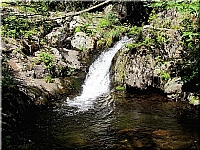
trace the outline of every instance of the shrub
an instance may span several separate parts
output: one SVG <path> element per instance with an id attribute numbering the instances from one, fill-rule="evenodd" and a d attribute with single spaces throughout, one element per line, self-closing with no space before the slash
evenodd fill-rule
<path id="1" fill-rule="evenodd" d="M 45 66 L 45 68 L 50 69 L 54 68 L 53 67 L 53 56 L 47 52 L 43 52 L 39 54 L 39 58 L 44 62 Z"/>
<path id="2" fill-rule="evenodd" d="M 53 83 L 55 81 L 53 80 L 51 75 L 48 76 L 47 75 L 45 79 L 46 83 Z"/>

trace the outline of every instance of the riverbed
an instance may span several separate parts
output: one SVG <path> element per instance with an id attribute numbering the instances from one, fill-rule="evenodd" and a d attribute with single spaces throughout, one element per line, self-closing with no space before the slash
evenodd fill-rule
<path id="1" fill-rule="evenodd" d="M 163 96 L 155 93 L 139 94 L 130 95 L 123 92 L 111 92 L 111 93 L 103 95 L 95 100 L 92 107 L 86 111 L 80 111 L 75 107 L 69 107 L 64 99 L 54 104 L 47 109 L 43 110 L 33 118 L 29 118 L 28 121 L 24 122 L 19 129 L 20 138 L 23 138 L 24 145 L 31 149 L 45 150 L 47 149 L 51 150 L 80 149 L 129 149 L 167 149 L 171 150 L 194 149 L 199 149 L 199 130 L 200 124 L 198 112 L 193 106 L 188 105 L 188 102 L 177 102 L 167 99 Z"/>

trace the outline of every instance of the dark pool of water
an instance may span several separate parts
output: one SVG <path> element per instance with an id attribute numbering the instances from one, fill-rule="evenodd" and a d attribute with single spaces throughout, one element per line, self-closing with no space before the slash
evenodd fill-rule
<path id="1" fill-rule="evenodd" d="M 20 148 L 24 149 L 53 150 L 78 149 L 97 149 L 101 150 L 108 149 L 125 149 L 129 150 L 134 149 L 151 149 L 156 150 L 161 149 L 165 150 L 198 149 L 199 147 L 200 123 L 198 110 L 184 102 L 178 102 L 170 101 L 157 94 L 153 94 L 133 95 L 129 96 L 125 94 L 116 92 L 106 96 L 102 97 L 95 101 L 94 107 L 87 111 L 81 112 L 76 111 L 76 108 L 69 108 L 64 102 L 60 102 L 53 106 L 46 109 L 34 118 L 28 118 L 31 120 L 22 125 L 19 130 L 20 138 L 23 138 L 24 143 L 22 143 Z"/>

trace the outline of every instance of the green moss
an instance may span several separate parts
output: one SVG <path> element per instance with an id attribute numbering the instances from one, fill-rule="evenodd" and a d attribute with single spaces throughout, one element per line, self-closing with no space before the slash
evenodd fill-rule
<path id="1" fill-rule="evenodd" d="M 129 49 L 129 50 L 133 50 L 131 49 L 135 48 L 135 44 L 131 43 L 127 43 L 126 45 L 125 43 L 125 47 Z"/>
<path id="2" fill-rule="evenodd" d="M 121 86 L 116 86 L 115 89 L 117 91 L 125 91 L 125 87 Z"/>
<path id="3" fill-rule="evenodd" d="M 199 105 L 200 103 L 200 98 L 197 96 L 191 95 L 188 97 L 189 103 L 190 104 L 195 105 Z"/>
<path id="4" fill-rule="evenodd" d="M 53 80 L 51 75 L 45 77 L 45 82 L 48 83 L 53 83 L 55 81 Z"/>
<path id="5" fill-rule="evenodd" d="M 142 31 L 142 27 L 139 27 L 136 26 L 129 28 L 128 34 L 132 37 L 136 36 Z"/>
<path id="6" fill-rule="evenodd" d="M 171 78 L 169 73 L 162 71 L 160 73 L 160 77 L 164 80 L 166 81 L 170 79 Z"/>
<path id="7" fill-rule="evenodd" d="M 88 51 L 87 48 L 83 47 L 85 46 L 80 46 L 79 49 L 80 51 L 87 52 Z"/>
<path id="8" fill-rule="evenodd" d="M 69 76 L 75 71 L 75 68 L 74 67 L 70 67 L 67 73 L 68 77 Z"/>
<path id="9" fill-rule="evenodd" d="M 33 61 L 34 64 L 39 65 L 41 62 L 41 60 L 37 58 L 34 58 Z"/>

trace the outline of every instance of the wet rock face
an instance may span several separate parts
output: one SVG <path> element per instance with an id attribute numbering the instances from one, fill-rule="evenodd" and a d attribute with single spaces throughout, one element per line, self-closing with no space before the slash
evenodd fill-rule
<path id="1" fill-rule="evenodd" d="M 174 26 L 180 24 L 180 17 L 176 25 L 173 17 L 178 14 L 173 10 L 169 10 L 171 11 L 159 13 L 157 21 L 153 21 L 148 25 L 144 26 L 142 31 L 138 37 L 142 38 L 142 39 L 134 41 L 134 40 L 129 43 L 136 45 L 133 50 L 131 47 L 126 53 L 128 54 L 124 55 L 124 50 L 117 52 L 115 60 L 123 60 L 121 61 L 115 61 L 114 64 L 115 66 L 115 71 L 123 73 L 123 75 L 119 76 L 119 73 L 114 73 L 112 78 L 117 85 L 125 85 L 129 88 L 129 92 L 132 89 L 145 90 L 151 87 L 157 88 L 163 91 L 169 95 L 174 95 L 168 97 L 178 97 L 182 93 L 182 89 L 183 83 L 180 78 L 176 83 L 178 74 L 176 67 L 176 65 L 182 62 L 181 53 L 184 53 L 180 43 L 181 39 L 181 36 L 178 30 L 165 28 L 161 27 L 163 25 L 158 22 L 163 16 L 166 16 L 168 20 L 172 19 L 173 21 L 172 25 Z M 143 41 L 151 41 L 147 44 Z M 121 66 L 121 68 L 117 70 L 116 69 Z M 159 38 L 163 40 L 158 41 Z M 140 45 L 138 43 L 144 43 Z"/>
<path id="2" fill-rule="evenodd" d="M 147 54 L 145 48 L 144 50 L 138 51 L 128 59 L 128 61 L 125 67 L 126 68 L 125 72 L 126 76 L 125 77 L 125 81 L 126 85 L 139 89 L 143 90 L 147 88 L 148 86 L 152 85 L 153 81 L 153 71 L 155 66 L 155 62 L 153 57 L 151 54 Z"/>
<path id="3" fill-rule="evenodd" d="M 116 61 L 115 64 L 118 69 L 120 65 L 121 67 L 121 73 L 124 72 L 124 77 L 120 77 L 116 74 L 120 74 L 116 72 L 113 78 L 113 79 L 121 85 L 122 81 L 127 87 L 129 87 L 141 90 L 145 90 L 149 87 L 153 87 L 158 88 L 162 90 L 168 94 L 173 94 L 174 92 L 172 91 L 179 91 L 180 94 L 182 90 L 181 91 L 182 84 L 179 85 L 181 86 L 176 86 L 177 88 L 170 92 L 171 91 L 167 91 L 163 88 L 169 79 L 174 77 L 178 74 L 175 72 L 176 68 L 176 63 L 180 61 L 181 61 L 180 55 L 181 49 L 179 45 L 177 40 L 173 39 L 173 35 L 168 39 L 172 41 L 173 42 L 165 43 L 163 48 L 159 50 L 150 49 L 147 47 L 143 46 L 136 49 L 134 53 L 133 54 L 131 50 L 126 54 L 128 55 L 124 55 L 123 51 L 119 51 L 119 53 L 115 56 L 120 58 L 114 58 L 117 60 L 121 59 L 123 61 Z M 171 82 L 166 85 L 170 87 L 172 82 Z M 121 58 L 122 54 L 124 58 Z M 125 59 L 126 61 L 124 65 L 124 63 Z M 119 72 L 120 70 L 115 70 Z M 119 79 L 121 83 L 118 82 Z M 123 78 L 123 80 L 121 79 L 119 78 Z M 146 33 L 147 31 L 143 32 Z"/>
<path id="4" fill-rule="evenodd" d="M 181 93 L 182 91 L 183 81 L 181 81 L 181 78 L 176 77 L 172 79 L 167 82 L 164 86 L 164 91 L 165 93 L 170 94 L 170 98 L 172 98 L 172 96 L 176 97 L 176 95 Z"/>
<path id="5" fill-rule="evenodd" d="M 123 86 L 125 82 L 124 83 L 125 70 L 126 69 L 124 69 L 127 62 L 128 56 L 128 50 L 129 52 L 128 48 L 124 47 L 122 49 L 118 51 L 118 52 L 113 59 L 112 63 L 115 64 L 111 66 L 111 70 L 110 73 L 112 78 L 112 82 L 113 86 Z"/>

